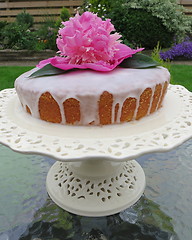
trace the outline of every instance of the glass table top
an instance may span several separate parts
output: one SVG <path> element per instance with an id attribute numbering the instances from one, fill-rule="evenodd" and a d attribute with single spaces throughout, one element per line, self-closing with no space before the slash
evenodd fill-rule
<path id="1" fill-rule="evenodd" d="M 50 199 L 46 191 L 45 181 L 48 171 L 55 161 L 45 156 L 29 155 L 14 152 L 7 147 L 0 145 L 0 240 L 12 240 L 45 239 L 58 240 L 62 239 L 79 240 L 95 239 L 110 240 L 157 240 L 192 240 L 192 186 L 192 138 L 170 152 L 148 154 L 136 159 L 140 164 L 144 170 L 146 177 L 147 184 L 144 194 L 136 204 L 118 214 L 106 217 L 92 218 L 79 216 L 71 214 L 60 208 Z"/>

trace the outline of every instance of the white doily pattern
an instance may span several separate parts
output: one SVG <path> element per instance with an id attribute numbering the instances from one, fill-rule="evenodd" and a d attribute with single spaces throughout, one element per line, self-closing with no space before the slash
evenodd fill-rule
<path id="1" fill-rule="evenodd" d="M 120 197 L 124 194 L 125 190 L 131 191 L 135 188 L 137 180 L 137 174 L 133 170 L 135 167 L 135 162 L 131 161 L 127 161 L 125 165 L 123 165 L 122 169 L 117 174 L 110 178 L 90 178 L 82 179 L 76 176 L 67 164 L 60 162 L 58 166 L 57 172 L 54 176 L 54 180 L 56 183 L 57 187 L 63 188 L 65 191 L 65 195 L 79 199 L 84 199 L 88 197 L 91 198 L 98 198 L 98 202 L 105 202 L 113 197 L 113 195 Z M 115 184 L 116 188 L 112 189 Z"/>
<path id="2" fill-rule="evenodd" d="M 36 153 L 49 156 L 61 161 L 76 161 L 90 158 L 98 158 L 123 161 L 133 159 L 145 153 L 154 152 L 167 151 L 177 146 L 188 139 L 192 136 L 192 93 L 187 90 L 183 87 L 178 85 L 170 85 L 164 103 L 164 107 L 159 111 L 141 120 L 129 123 L 110 126 L 96 127 L 89 127 L 67 126 L 49 123 L 39 120 L 33 118 L 22 110 L 15 89 L 6 89 L 0 92 L 0 143 L 7 145 L 15 151 L 27 153 Z"/>

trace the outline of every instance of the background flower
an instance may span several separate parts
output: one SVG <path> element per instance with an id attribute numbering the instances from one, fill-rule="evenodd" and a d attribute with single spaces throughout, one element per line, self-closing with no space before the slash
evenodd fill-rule
<path id="1" fill-rule="evenodd" d="M 184 57 L 190 59 L 192 59 L 192 41 L 188 40 L 185 41 L 181 43 L 177 44 L 176 44 L 170 49 L 169 50 L 164 52 L 160 52 L 160 55 L 161 59 L 166 60 L 164 61 L 168 60 L 172 60 L 179 57 Z"/>

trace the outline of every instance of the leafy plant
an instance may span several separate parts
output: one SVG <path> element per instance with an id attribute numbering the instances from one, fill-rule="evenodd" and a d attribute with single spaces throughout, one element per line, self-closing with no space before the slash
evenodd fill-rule
<path id="1" fill-rule="evenodd" d="M 48 17 L 47 17 L 41 25 L 36 33 L 36 34 L 38 38 L 38 42 L 39 46 L 44 44 L 44 48 L 47 49 L 57 50 L 56 42 L 57 34 L 59 26 L 57 24 L 56 20 L 54 18 Z"/>
<path id="2" fill-rule="evenodd" d="M 70 17 L 70 13 L 68 8 L 63 7 L 61 10 L 60 17 L 62 21 L 67 21 Z"/>
<path id="3" fill-rule="evenodd" d="M 79 6 L 78 11 L 83 12 L 88 11 L 92 12 L 97 13 L 98 16 L 103 18 L 104 19 L 111 10 L 112 9 L 113 1 L 109 0 L 88 0 L 83 2 L 85 3 L 80 8 Z"/>
<path id="4" fill-rule="evenodd" d="M 161 20 L 163 25 L 170 31 L 176 34 L 174 35 L 179 39 L 183 38 L 187 32 L 191 32 L 192 31 L 191 26 L 192 21 L 190 17 L 189 17 L 184 14 L 184 7 L 180 5 L 179 5 L 177 0 L 152 0 L 148 1 L 142 0 L 130 0 L 132 1 L 127 1 L 127 6 L 133 8 L 140 9 L 144 9 L 149 12 L 154 16 Z"/>
<path id="5" fill-rule="evenodd" d="M 170 61 L 165 62 L 160 56 L 161 49 L 159 43 L 159 41 L 156 47 L 155 47 L 151 55 L 152 59 L 157 62 L 160 63 L 158 64 L 168 69 L 169 71 L 170 69 Z"/>
<path id="6" fill-rule="evenodd" d="M 21 49 L 25 49 L 34 50 L 36 45 L 37 39 L 34 33 L 33 33 L 27 28 L 28 26 L 24 24 L 22 25 L 18 24 L 17 22 L 13 22 L 13 23 L 8 24 L 4 27 L 2 31 L 2 35 L 4 36 L 3 42 L 4 48 L 9 48 L 18 50 Z"/>
<path id="7" fill-rule="evenodd" d="M 55 25 L 55 26 L 57 29 L 61 27 L 62 28 L 63 27 L 62 22 L 68 21 L 71 15 L 69 9 L 64 7 L 61 9 L 60 17 L 56 20 Z"/>
<path id="8" fill-rule="evenodd" d="M 3 31 L 4 27 L 8 24 L 6 21 L 0 21 L 0 48 L 4 47 L 3 46 L 3 38 L 4 40 Z"/>
<path id="9" fill-rule="evenodd" d="M 7 21 L 0 21 L 0 30 L 4 28 L 8 23 Z"/>
<path id="10" fill-rule="evenodd" d="M 112 22 L 115 26 L 116 30 L 122 34 L 123 38 L 131 42 L 134 47 L 141 46 L 149 49 L 153 49 L 159 41 L 162 47 L 169 47 L 173 40 L 173 34 L 163 26 L 162 22 L 158 18 L 154 16 L 149 12 L 145 10 L 141 9 L 137 9 L 127 8 L 123 5 L 120 5 L 119 8 L 115 8 L 110 15 Z"/>
<path id="11" fill-rule="evenodd" d="M 159 65 L 163 67 L 168 69 L 169 73 L 171 70 L 171 65 L 169 60 L 165 62 L 160 56 L 161 49 L 159 43 L 159 41 L 156 47 L 155 47 L 151 55 L 152 59 L 157 62 L 159 63 Z M 170 78 L 170 82 L 174 81 L 173 80 L 173 76 L 171 73 Z"/>
<path id="12" fill-rule="evenodd" d="M 114 2 L 113 7 L 108 17 L 111 18 L 117 30 L 121 32 L 124 38 L 136 45 L 141 43 L 142 45 L 152 49 L 156 46 L 159 40 L 161 47 L 170 47 L 172 43 L 176 40 L 178 42 L 182 40 L 186 35 L 192 31 L 192 22 L 190 17 L 184 14 L 184 8 L 179 5 L 176 0 L 152 0 L 148 1 L 144 0 L 119 0 Z"/>
<path id="13" fill-rule="evenodd" d="M 16 16 L 16 20 L 18 24 L 22 25 L 24 24 L 28 26 L 28 28 L 32 27 L 34 22 L 34 20 L 33 16 L 26 12 L 26 10 L 22 10 L 24 11 L 20 13 Z"/>

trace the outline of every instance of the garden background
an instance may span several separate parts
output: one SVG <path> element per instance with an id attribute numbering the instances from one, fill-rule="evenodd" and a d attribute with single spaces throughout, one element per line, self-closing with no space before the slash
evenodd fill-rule
<path id="1" fill-rule="evenodd" d="M 56 41 L 58 29 L 63 26 L 60 22 L 66 21 L 77 12 L 81 13 L 88 10 L 96 13 L 103 19 L 110 18 L 117 31 L 121 33 L 123 42 L 132 48 L 145 47 L 144 53 L 150 55 L 162 64 L 169 68 L 172 74 L 172 84 L 180 84 L 185 86 L 192 91 L 191 77 L 192 75 L 192 68 L 191 64 L 192 58 L 192 0 L 151 0 L 147 1 L 143 0 L 90 0 L 42 1 L 37 0 L 29 1 L 20 0 L 18 1 L 8 0 L 0 1 L 0 90 L 9 87 L 13 87 L 13 83 L 16 77 L 23 72 L 35 66 L 41 60 L 55 55 L 57 51 Z"/>

